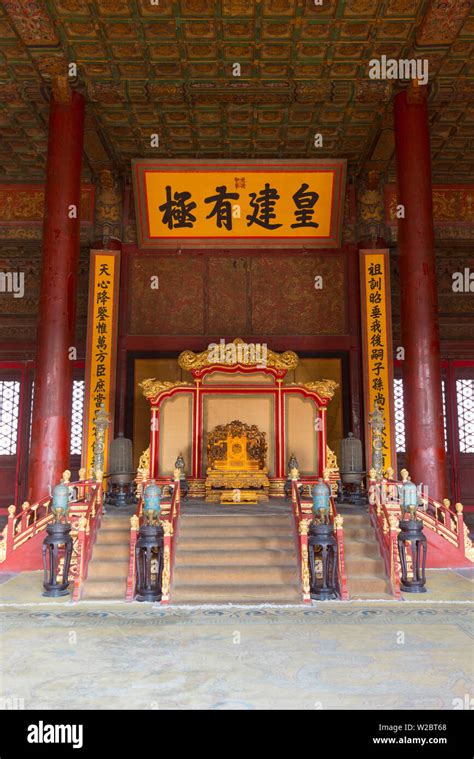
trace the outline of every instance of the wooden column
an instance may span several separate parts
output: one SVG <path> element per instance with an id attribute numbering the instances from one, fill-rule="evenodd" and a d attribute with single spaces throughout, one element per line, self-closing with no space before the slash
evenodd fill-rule
<path id="1" fill-rule="evenodd" d="M 74 346 L 78 260 L 79 255 L 81 170 L 84 128 L 84 98 L 79 92 L 71 92 L 69 102 L 57 102 L 52 96 L 50 109 L 43 237 L 43 255 L 38 326 L 29 482 L 29 498 L 31 502 L 47 495 L 49 486 L 53 487 L 60 481 L 62 472 L 68 467 L 69 457 L 71 403 L 72 393 L 72 365 L 70 349 Z"/>
<path id="2" fill-rule="evenodd" d="M 406 352 L 403 366 L 407 464 L 412 480 L 428 485 L 430 496 L 442 500 L 447 494 L 446 463 L 444 444 L 437 292 L 433 221 L 431 163 L 428 116 L 425 88 L 414 86 L 395 97 L 395 136 L 398 185 L 398 204 L 404 205 L 404 217 L 398 221 L 398 235 L 400 254 L 401 315 L 402 343 Z"/>

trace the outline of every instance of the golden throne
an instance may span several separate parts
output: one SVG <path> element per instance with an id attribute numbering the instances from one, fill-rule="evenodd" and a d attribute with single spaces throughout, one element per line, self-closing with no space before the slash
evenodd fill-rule
<path id="1" fill-rule="evenodd" d="M 238 420 L 235 420 L 226 425 L 219 425 L 208 435 L 207 456 L 206 501 L 226 503 L 239 502 L 255 503 L 268 497 L 269 482 L 266 465 L 267 445 L 264 432 L 259 431 L 256 425 L 250 426 Z"/>

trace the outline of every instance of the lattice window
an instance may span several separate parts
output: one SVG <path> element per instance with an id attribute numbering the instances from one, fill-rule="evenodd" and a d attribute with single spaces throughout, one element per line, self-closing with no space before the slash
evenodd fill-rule
<path id="1" fill-rule="evenodd" d="M 71 423 L 70 455 L 80 455 L 82 451 L 83 418 L 84 408 L 85 380 L 73 380 L 72 406 Z"/>
<path id="2" fill-rule="evenodd" d="M 459 448 L 459 453 L 474 453 L 474 379 L 456 379 L 456 394 L 458 422 Z"/>
<path id="3" fill-rule="evenodd" d="M 449 450 L 448 449 L 447 436 L 447 420 L 446 397 L 446 384 L 445 380 L 442 380 L 442 395 L 443 417 L 444 439 L 444 443 L 445 451 Z"/>
<path id="4" fill-rule="evenodd" d="M 405 425 L 404 404 L 403 379 L 394 378 L 394 402 L 395 424 L 396 449 L 397 453 L 406 453 Z M 442 379 L 442 393 L 443 415 L 444 439 L 444 447 L 447 452 L 447 426 L 446 403 L 446 382 Z"/>
<path id="5" fill-rule="evenodd" d="M 403 380 L 395 378 L 394 381 L 394 404 L 396 451 L 403 454 L 406 450 L 405 431 L 404 401 L 403 390 Z"/>
<path id="6" fill-rule="evenodd" d="M 0 381 L 0 455 L 15 455 L 17 451 L 17 446 L 19 415 L 20 389 L 20 381 Z"/>
<path id="7" fill-rule="evenodd" d="M 34 394 L 34 388 L 35 390 L 34 380 L 32 381 L 31 390 L 31 400 L 30 409 L 29 430 L 29 451 L 31 451 L 31 447 L 32 427 L 33 412 Z"/>

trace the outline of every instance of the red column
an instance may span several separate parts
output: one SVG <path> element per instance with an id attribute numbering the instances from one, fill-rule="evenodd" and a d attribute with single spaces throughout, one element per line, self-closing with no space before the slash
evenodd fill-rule
<path id="1" fill-rule="evenodd" d="M 59 482 L 63 471 L 68 466 L 72 385 L 72 364 L 69 351 L 74 345 L 78 259 L 79 254 L 81 170 L 84 128 L 84 100 L 81 94 L 73 92 L 69 103 L 57 103 L 52 96 L 50 108 L 43 242 L 42 273 L 38 322 L 34 400 L 30 462 L 29 497 L 30 503 L 48 494 L 48 489 Z M 72 205 L 77 208 L 77 218 L 70 218 Z"/>
<path id="2" fill-rule="evenodd" d="M 441 499 L 447 496 L 446 460 L 444 444 L 437 292 L 433 221 L 431 165 L 428 115 L 425 91 L 421 86 L 397 94 L 395 101 L 395 136 L 398 189 L 398 203 L 404 206 L 405 218 L 398 220 L 400 262 L 402 344 L 405 350 L 403 370 L 407 457 L 407 466 L 413 481 L 426 483 L 430 496 Z"/>

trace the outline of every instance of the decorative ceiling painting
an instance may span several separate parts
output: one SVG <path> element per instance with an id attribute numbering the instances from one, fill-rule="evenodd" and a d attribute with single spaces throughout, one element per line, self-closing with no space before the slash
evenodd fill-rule
<path id="1" fill-rule="evenodd" d="M 38 181 L 44 177 L 46 153 L 49 85 L 54 77 L 66 77 L 68 63 L 77 63 L 77 75 L 70 83 L 85 93 L 87 102 L 84 178 L 89 179 L 103 168 L 113 168 L 129 178 L 131 158 L 299 158 L 347 158 L 349 178 L 373 169 L 393 177 L 393 128 L 391 101 L 399 82 L 369 79 L 369 61 L 374 57 L 428 58 L 430 75 L 430 109 L 434 181 L 468 181 L 474 174 L 474 14 L 472 0 L 322 0 L 321 6 L 312 0 L 162 0 L 155 4 L 149 0 L 4 0 L 0 8 L 0 181 Z M 159 134 L 159 148 L 150 145 L 150 134 Z M 317 133 L 323 136 L 323 146 L 314 147 Z"/>

